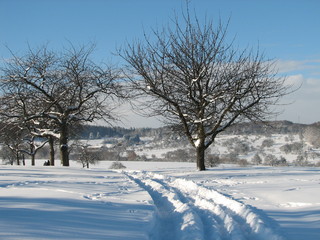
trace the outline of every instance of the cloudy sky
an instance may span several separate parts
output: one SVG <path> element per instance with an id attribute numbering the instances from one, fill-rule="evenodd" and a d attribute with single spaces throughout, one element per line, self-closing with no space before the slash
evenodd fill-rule
<path id="1" fill-rule="evenodd" d="M 142 38 L 143 32 L 168 23 L 176 11 L 179 16 L 185 0 L 0 0 L 0 62 L 10 57 L 8 48 L 17 54 L 23 54 L 29 46 L 34 47 L 47 43 L 49 44 L 49 48 L 60 49 L 72 42 L 74 45 L 93 42 L 97 45 L 95 56 L 99 61 L 112 62 L 117 63 L 118 59 L 112 53 L 127 41 Z M 206 17 L 215 21 L 220 18 L 224 21 L 230 20 L 228 32 L 231 37 L 236 36 L 236 44 L 241 47 L 258 47 L 267 57 L 278 61 L 279 74 L 285 74 L 289 82 L 301 86 L 299 90 L 283 99 L 283 105 L 278 107 L 284 111 L 276 120 L 288 120 L 301 123 L 311 123 L 320 121 L 320 13 L 320 0 L 192 0 L 190 4 L 200 19 Z M 127 116 L 123 126 L 138 127 L 150 127 L 159 126 L 159 122 L 154 119 L 146 119 L 133 114 L 124 106 L 122 110 Z"/>

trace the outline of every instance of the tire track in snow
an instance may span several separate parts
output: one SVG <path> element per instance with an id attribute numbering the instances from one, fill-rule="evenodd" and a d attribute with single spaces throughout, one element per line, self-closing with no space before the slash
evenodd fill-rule
<path id="1" fill-rule="evenodd" d="M 176 192 L 171 188 L 167 187 L 163 184 L 150 178 L 148 175 L 143 172 L 133 172 L 135 173 L 124 172 L 127 176 L 138 184 L 143 188 L 148 191 L 154 202 L 157 208 L 159 217 L 159 239 L 173 239 L 190 240 L 188 239 L 197 240 L 204 240 L 203 231 L 203 226 L 201 221 L 199 217 L 189 205 L 181 200 Z"/>
<path id="2" fill-rule="evenodd" d="M 158 174 L 147 173 L 147 176 L 157 182 L 172 189 L 171 191 L 177 192 L 179 196 L 182 201 L 190 205 L 199 216 L 203 226 L 204 226 L 204 239 L 213 239 L 218 240 L 223 239 L 244 240 L 248 239 L 244 235 L 239 225 L 230 214 L 229 214 L 218 205 L 212 203 L 196 195 L 195 199 L 191 193 L 191 195 L 185 192 L 170 181 L 170 179 Z"/>
<path id="3" fill-rule="evenodd" d="M 55 181 L 21 181 L 17 182 L 14 182 L 6 184 L 2 184 L 1 183 L 0 188 L 13 188 L 26 186 L 29 185 L 27 186 L 37 185 L 41 185 L 55 183 Z"/>
<path id="4" fill-rule="evenodd" d="M 163 182 L 161 183 L 169 189 L 171 189 L 177 193 L 182 202 L 183 202 L 190 205 L 194 210 L 200 218 L 202 222 L 204 239 L 210 239 L 221 240 L 221 234 L 222 236 L 221 229 L 222 231 L 221 227 L 219 230 L 218 225 L 219 227 L 220 223 L 218 223 L 218 219 L 213 216 L 206 211 L 207 210 L 202 210 L 195 207 L 193 202 L 190 198 L 185 195 L 178 189 L 171 187 L 167 183 Z M 154 180 L 160 183 L 162 181 L 160 181 L 155 178 Z"/>
<path id="5" fill-rule="evenodd" d="M 192 200 L 194 200 L 194 204 L 197 209 L 205 209 L 212 213 L 222 220 L 223 220 L 224 227 L 228 233 L 227 239 L 241 239 L 264 240 L 282 240 L 283 238 L 273 230 L 273 226 L 267 224 L 273 221 L 269 219 L 264 219 L 255 212 L 253 208 L 223 195 L 217 192 L 198 185 L 194 182 L 183 179 L 167 178 L 157 174 L 153 174 L 153 177 L 162 179 L 178 189 L 186 195 Z"/>
<path id="6" fill-rule="evenodd" d="M 166 235 L 164 239 L 220 239 L 245 240 L 249 239 L 256 240 L 284 240 L 281 236 L 274 232 L 271 226 L 268 226 L 268 221 L 265 222 L 251 207 L 227 197 L 217 192 L 198 185 L 194 182 L 183 179 L 173 178 L 142 171 L 143 172 L 123 172 L 129 177 L 149 192 L 159 210 L 160 218 L 163 222 L 169 219 L 171 222 L 165 226 L 175 226 L 175 232 L 171 228 L 172 236 Z M 187 231 L 183 228 L 186 223 L 188 227 Z M 189 234 L 195 232 L 195 237 Z"/>

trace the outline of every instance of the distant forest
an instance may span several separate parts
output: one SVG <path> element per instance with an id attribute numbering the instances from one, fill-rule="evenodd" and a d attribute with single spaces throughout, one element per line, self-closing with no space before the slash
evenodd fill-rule
<path id="1" fill-rule="evenodd" d="M 100 126 L 86 125 L 82 125 L 80 129 L 81 129 L 81 131 L 77 133 L 77 138 L 78 137 L 82 139 L 93 139 L 108 138 L 112 138 L 123 137 L 127 135 L 131 136 L 134 135 L 147 136 L 156 131 L 158 131 L 157 130 L 150 128 L 130 128 L 114 127 Z"/>
<path id="2" fill-rule="evenodd" d="M 80 139 L 89 139 L 110 138 L 139 135 L 141 137 L 161 137 L 162 135 L 173 134 L 171 127 L 149 128 L 131 128 L 113 127 L 103 126 L 83 125 L 77 135 Z M 288 133 L 296 134 L 300 133 L 304 131 L 306 127 L 311 126 L 316 126 L 320 127 L 320 122 L 308 125 L 309 124 L 301 124 L 295 123 L 288 121 L 271 121 L 269 122 L 260 123 L 254 122 L 242 123 L 236 124 L 225 131 L 223 134 L 237 134 L 241 135 L 260 134 L 290 134 Z"/>

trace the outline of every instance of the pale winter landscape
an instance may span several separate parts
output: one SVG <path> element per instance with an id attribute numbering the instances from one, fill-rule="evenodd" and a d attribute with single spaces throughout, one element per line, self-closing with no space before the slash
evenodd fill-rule
<path id="1" fill-rule="evenodd" d="M 204 171 L 196 171 L 195 162 L 185 162 L 185 158 L 178 162 L 173 162 L 167 157 L 180 147 L 169 148 L 170 143 L 159 145 L 147 138 L 141 137 L 140 144 L 132 144 L 129 153 L 135 148 L 138 158 L 145 161 L 125 161 L 119 162 L 111 161 L 99 161 L 87 168 L 83 168 L 79 161 L 71 161 L 70 167 L 50 166 L 42 166 L 45 160 L 36 160 L 36 166 L 31 167 L 28 159 L 25 166 L 0 165 L 0 212 L 0 239 L 207 239 L 296 240 L 306 239 L 311 240 L 320 239 L 320 195 L 319 188 L 320 181 L 319 168 L 315 166 L 319 163 L 318 151 L 305 142 L 300 150 L 305 153 L 304 165 L 298 159 L 298 152 L 284 153 L 284 145 L 302 141 L 298 135 L 274 134 L 269 136 L 253 135 L 223 135 L 217 139 L 217 143 L 209 151 L 218 152 L 221 157 L 232 147 L 226 145 L 236 138 L 238 143 L 248 143 L 250 149 L 237 156 L 237 162 L 231 163 L 220 162 Z M 100 148 L 108 142 L 104 139 L 83 140 L 94 149 Z M 261 154 L 262 162 L 258 165 L 251 165 L 257 152 Z M 128 153 L 119 151 L 118 157 L 123 160 Z M 274 156 L 275 166 L 270 166 L 269 155 Z M 267 138 L 270 145 L 261 147 Z M 280 161 L 282 155 L 287 162 Z M 150 161 L 155 157 L 159 161 Z"/>
<path id="2" fill-rule="evenodd" d="M 65 1 L 13 0 L 0 2 L 0 240 L 99 240 L 320 240 L 320 117 L 319 113 L 320 69 L 319 1 L 288 1 L 282 5 L 277 0 L 259 1 L 202 1 L 182 0 L 152 1 L 148 0 L 132 1 L 71 0 Z"/>

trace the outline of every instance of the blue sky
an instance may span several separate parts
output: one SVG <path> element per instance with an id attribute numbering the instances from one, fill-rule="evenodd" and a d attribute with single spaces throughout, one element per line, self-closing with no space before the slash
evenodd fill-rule
<path id="1" fill-rule="evenodd" d="M 99 61 L 114 62 L 119 60 L 111 53 L 127 41 L 141 38 L 144 30 L 148 32 L 151 27 L 161 26 L 170 22 L 169 18 L 173 16 L 174 11 L 180 14 L 185 1 L 180 0 L 23 0 L 0 0 L 0 59 L 11 57 L 7 47 L 19 55 L 24 53 L 28 49 L 28 44 L 33 48 L 48 42 L 50 48 L 59 49 L 69 45 L 69 41 L 76 45 L 93 42 L 97 45 L 95 56 Z M 284 112 L 276 119 L 304 123 L 311 123 L 320 121 L 320 111 L 318 107 L 320 102 L 320 1 L 316 0 L 194 0 L 189 3 L 200 19 L 206 16 L 216 22 L 220 16 L 223 21 L 230 19 L 228 31 L 230 37 L 236 36 L 236 44 L 242 47 L 259 47 L 267 57 L 278 60 L 279 72 L 287 75 L 288 81 L 302 86 L 298 91 L 283 99 L 283 103 L 292 103 L 280 107 Z M 157 126 L 158 122 L 153 119 L 145 119 L 129 114 L 125 122 L 126 126 Z"/>

